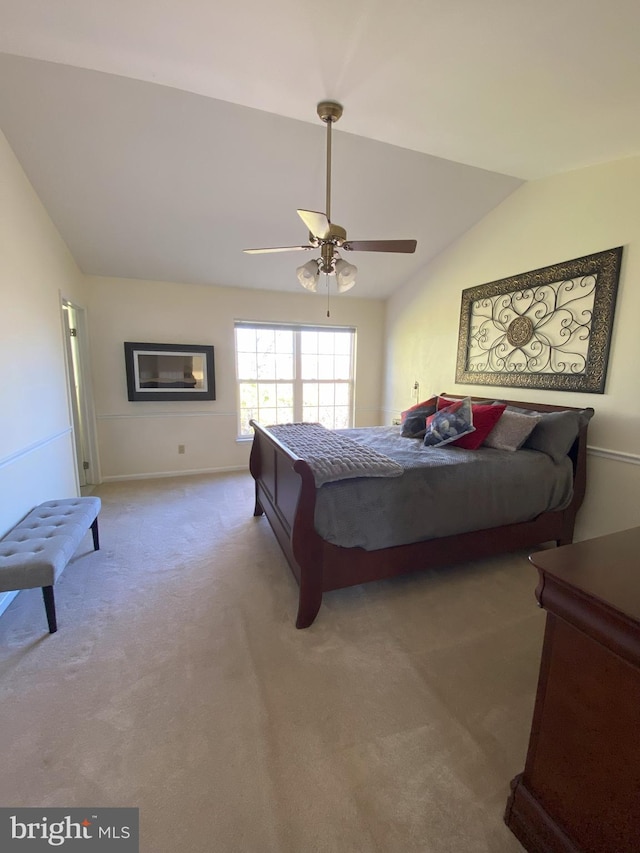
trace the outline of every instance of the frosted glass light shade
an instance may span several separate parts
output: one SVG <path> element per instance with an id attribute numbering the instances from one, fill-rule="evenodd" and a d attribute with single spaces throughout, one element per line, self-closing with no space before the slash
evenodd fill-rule
<path id="1" fill-rule="evenodd" d="M 356 284 L 357 267 L 340 258 L 335 265 L 335 272 L 337 280 L 337 288 L 339 293 L 343 293 L 351 289 Z"/>
<path id="2" fill-rule="evenodd" d="M 313 292 L 316 292 L 319 275 L 319 268 L 316 260 L 311 260 L 297 268 L 296 272 L 299 283 L 306 289 Z"/>

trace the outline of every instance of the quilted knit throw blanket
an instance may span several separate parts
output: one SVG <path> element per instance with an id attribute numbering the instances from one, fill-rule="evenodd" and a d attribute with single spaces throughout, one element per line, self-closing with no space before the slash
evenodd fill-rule
<path id="1" fill-rule="evenodd" d="M 317 487 L 332 481 L 364 477 L 396 477 L 402 475 L 404 469 L 399 463 L 368 447 L 328 429 L 318 423 L 291 423 L 267 427 L 275 438 L 308 464 L 312 470 Z"/>

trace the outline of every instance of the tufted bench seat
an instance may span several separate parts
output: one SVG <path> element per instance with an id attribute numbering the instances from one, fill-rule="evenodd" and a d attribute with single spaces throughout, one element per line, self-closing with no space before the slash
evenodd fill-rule
<path id="1" fill-rule="evenodd" d="M 57 629 L 53 586 L 71 558 L 90 526 L 92 530 L 94 549 L 99 550 L 98 517 L 101 506 L 100 498 L 90 496 L 50 501 L 40 504 L 0 540 L 0 592 L 42 587 L 43 595 L 50 633 L 54 633 Z"/>

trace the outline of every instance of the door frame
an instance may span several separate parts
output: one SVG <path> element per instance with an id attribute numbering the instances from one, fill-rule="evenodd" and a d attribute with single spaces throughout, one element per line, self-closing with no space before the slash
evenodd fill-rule
<path id="1" fill-rule="evenodd" d="M 60 293 L 61 320 L 64 339 L 64 353 L 69 414 L 72 427 L 76 459 L 76 476 L 79 494 L 81 489 L 79 470 L 85 460 L 89 466 L 84 472 L 87 486 L 100 484 L 101 478 L 97 442 L 96 423 L 92 389 L 88 340 L 88 323 L 84 307 Z M 73 359 L 70 341 L 67 334 L 67 324 L 65 307 L 74 310 L 77 347 L 77 362 Z M 84 453 L 79 453 L 81 445 L 76 411 L 75 376 L 76 369 L 78 373 L 78 386 L 81 390 L 77 403 L 84 428 L 84 438 L 85 442 Z M 87 458 L 80 459 L 81 455 Z"/>

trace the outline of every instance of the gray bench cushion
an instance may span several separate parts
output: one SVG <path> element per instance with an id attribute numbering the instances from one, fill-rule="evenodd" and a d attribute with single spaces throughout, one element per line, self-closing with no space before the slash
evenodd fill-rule
<path id="1" fill-rule="evenodd" d="M 52 586 L 65 567 L 101 510 L 101 498 L 90 496 L 45 502 L 34 509 L 0 541 L 0 592 L 29 588 Z"/>

